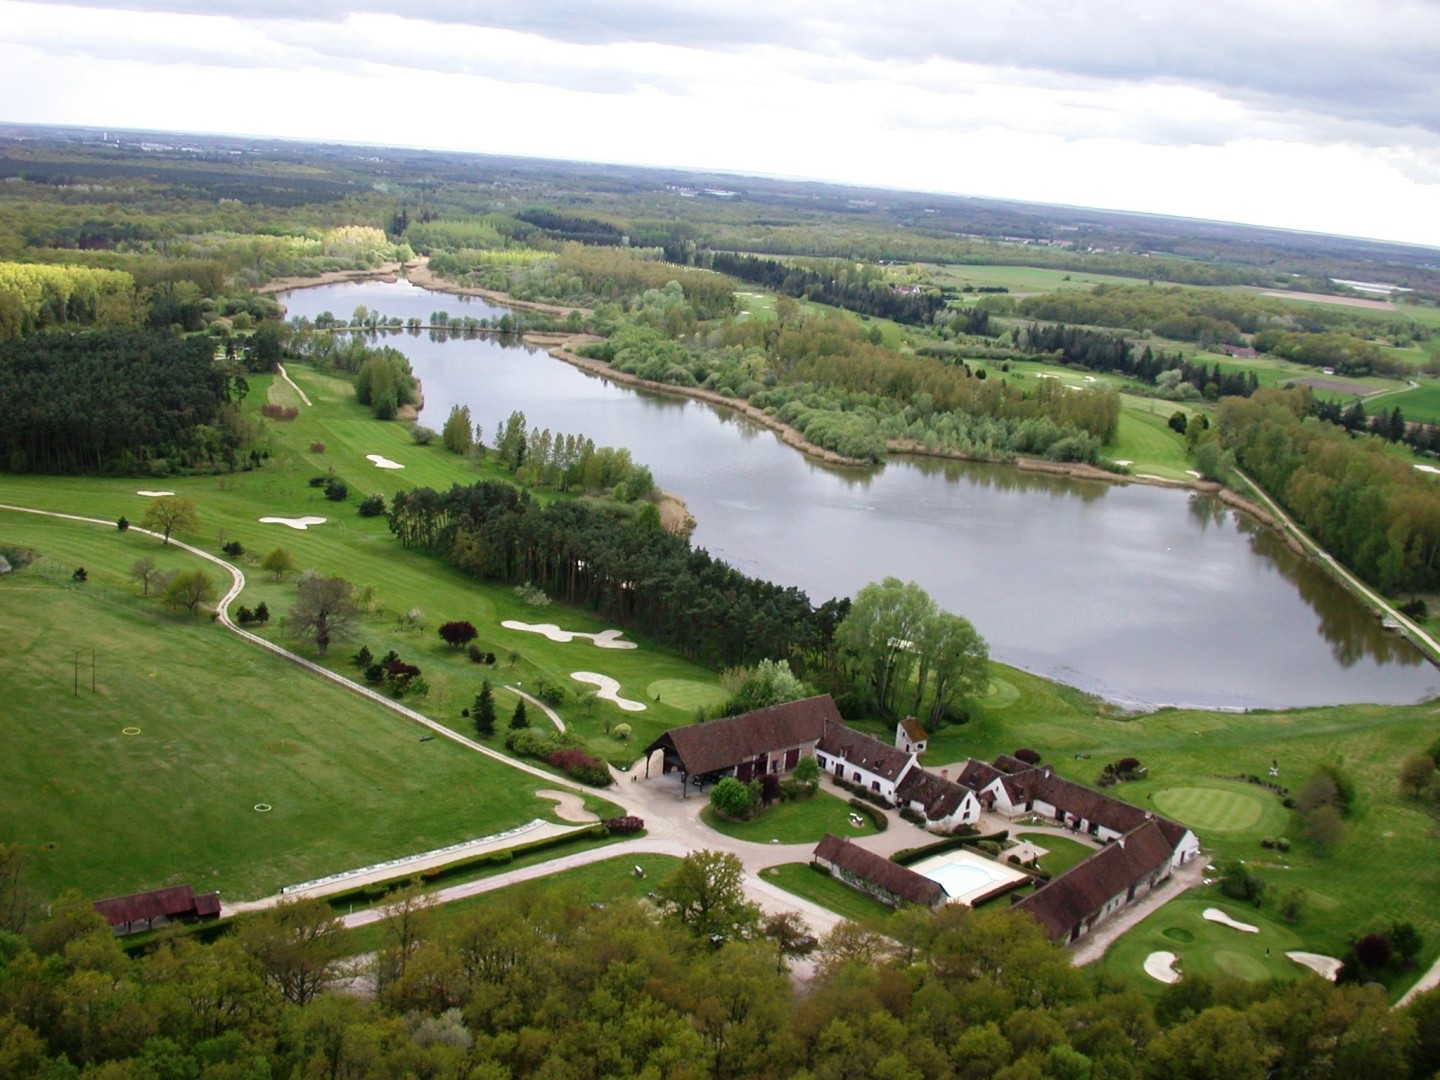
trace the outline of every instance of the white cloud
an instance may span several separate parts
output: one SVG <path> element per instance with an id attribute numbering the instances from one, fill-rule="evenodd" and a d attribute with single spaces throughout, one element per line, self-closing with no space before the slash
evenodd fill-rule
<path id="1" fill-rule="evenodd" d="M 256 133 L 756 172 L 1198 216 L 1440 242 L 1433 206 L 1440 203 L 1440 108 L 1431 80 L 1440 66 L 1440 5 L 1413 0 L 1374 2 L 1120 0 L 1104 5 L 1028 0 L 965 7 L 929 0 L 877 8 L 860 0 L 800 0 L 782 5 L 744 0 L 701 8 L 685 0 L 524 4 L 461 0 L 258 0 L 254 3 L 131 0 L 85 7 L 0 0 L 0 89 L 10 120 Z"/>

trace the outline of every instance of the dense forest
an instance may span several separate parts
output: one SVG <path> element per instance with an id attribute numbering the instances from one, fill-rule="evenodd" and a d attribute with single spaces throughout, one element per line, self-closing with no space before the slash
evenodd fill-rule
<path id="1" fill-rule="evenodd" d="M 1440 493 L 1431 479 L 1388 451 L 1385 440 L 1372 436 L 1354 437 L 1343 428 L 1313 419 L 1313 399 L 1307 388 L 1288 390 L 1262 389 L 1249 399 L 1227 398 L 1221 402 L 1218 415 L 1221 440 L 1258 484 L 1279 501 L 1316 540 L 1362 578 L 1386 591 L 1431 590 L 1440 585 Z"/>
<path id="2" fill-rule="evenodd" d="M 247 391 L 243 380 L 215 361 L 213 345 L 205 338 L 184 338 L 169 331 L 120 330 L 83 333 L 54 332 L 0 345 L 0 460 L 9 470 L 58 473 L 90 471 L 129 473 L 238 466 L 247 433 L 235 407 Z"/>
<path id="3" fill-rule="evenodd" d="M 822 270 L 731 252 L 706 252 L 703 260 L 709 268 L 745 282 L 761 285 L 781 294 L 907 324 L 929 325 L 947 306 L 947 301 L 938 290 L 916 288 L 903 290 L 882 281 L 853 280 L 854 264 L 836 264 Z"/>
<path id="4" fill-rule="evenodd" d="M 491 481 L 440 493 L 424 487 L 394 495 L 389 514 L 390 529 L 405 546 L 441 553 L 464 572 L 480 580 L 516 585 L 533 584 L 562 602 L 597 613 L 602 618 L 643 632 L 689 658 L 716 668 L 752 664 L 767 658 L 788 658 L 801 672 L 829 662 L 834 627 L 843 616 L 845 604 L 833 601 L 815 610 L 804 592 L 753 579 L 658 527 L 636 528 L 633 516 L 579 500 L 543 505 L 508 483 Z"/>
<path id="5" fill-rule="evenodd" d="M 598 1078 L 874 1080 L 1324 1080 L 1424 1080 L 1440 1069 L 1440 991 L 1393 1011 L 1379 988 L 1352 984 L 1335 987 L 1314 976 L 1277 986 L 1185 978 L 1154 999 L 1092 981 L 1029 920 L 998 911 L 909 909 L 875 929 L 844 922 L 819 943 L 810 992 L 796 994 L 787 970 L 793 956 L 811 947 L 796 916 L 764 917 L 739 894 L 734 857 L 702 852 L 687 859 L 644 900 L 585 905 L 541 888 L 464 912 L 444 927 L 414 893 L 398 893 L 387 905 L 366 994 L 339 992 L 344 944 L 333 912 L 321 901 L 296 901 L 241 919 L 233 931 L 208 946 L 180 934 L 131 959 L 89 908 L 61 904 L 25 938 L 0 931 L 0 1071 L 13 1080 L 271 1080 Z"/>

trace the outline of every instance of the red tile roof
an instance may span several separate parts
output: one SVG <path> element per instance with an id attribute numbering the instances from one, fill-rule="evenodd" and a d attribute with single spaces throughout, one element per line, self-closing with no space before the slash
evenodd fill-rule
<path id="1" fill-rule="evenodd" d="M 839 721 L 827 725 L 816 747 L 817 751 L 835 759 L 843 760 L 892 782 L 901 776 L 912 755 L 868 735 L 849 728 Z"/>
<path id="2" fill-rule="evenodd" d="M 1052 939 L 1060 940 L 1068 937 L 1073 929 L 1097 913 L 1112 899 L 1143 883 L 1169 865 L 1174 849 L 1157 820 L 1152 819 L 1111 843 L 1014 905 L 1014 910 L 1027 911 L 1038 919 Z"/>
<path id="3" fill-rule="evenodd" d="M 828 863 L 878 887 L 908 903 L 934 908 L 946 899 L 946 893 L 938 883 L 849 841 L 827 833 L 812 853 L 814 858 Z"/>
<path id="4" fill-rule="evenodd" d="M 111 926 L 153 920 L 160 917 L 170 918 L 195 914 L 196 903 L 193 886 L 186 884 L 131 895 L 95 901 L 93 908 L 104 917 Z"/>
<path id="5" fill-rule="evenodd" d="M 763 754 L 797 747 L 818 741 L 828 722 L 839 725 L 843 722 L 830 695 L 820 695 L 743 714 L 672 729 L 661 736 L 645 749 L 646 756 L 659 748 L 677 756 L 686 772 L 693 775 L 725 770 Z"/>

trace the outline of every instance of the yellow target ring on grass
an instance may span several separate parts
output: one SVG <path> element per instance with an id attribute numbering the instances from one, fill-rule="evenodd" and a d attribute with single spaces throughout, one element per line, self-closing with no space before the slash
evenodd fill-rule
<path id="1" fill-rule="evenodd" d="M 122 734 L 129 736 L 135 736 L 141 734 L 141 728 L 130 726 L 122 729 Z"/>

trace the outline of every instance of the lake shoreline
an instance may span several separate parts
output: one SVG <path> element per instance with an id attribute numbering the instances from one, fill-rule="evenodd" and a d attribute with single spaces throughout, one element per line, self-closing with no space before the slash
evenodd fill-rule
<path id="1" fill-rule="evenodd" d="M 883 465 L 845 456 L 810 442 L 799 430 L 747 402 L 701 388 L 662 383 L 614 370 L 610 365 L 573 351 L 578 346 L 605 340 L 594 335 L 561 331 L 526 331 L 521 340 L 572 366 L 622 385 L 671 396 L 695 400 L 732 411 L 779 435 L 783 443 L 817 462 L 835 468 L 869 470 L 882 469 Z M 1144 474 L 1121 473 L 1086 463 L 1052 461 L 1028 457 L 1005 459 L 979 457 L 952 450 L 934 449 L 912 440 L 887 439 L 887 453 L 981 464 L 1009 465 L 1020 470 L 1116 484 L 1136 483 L 1218 495 L 1226 505 L 1251 517 L 1284 537 L 1291 547 L 1302 550 L 1284 527 L 1257 503 L 1223 484 L 1194 477 L 1187 480 Z M 284 278 L 256 288 L 258 292 L 275 293 L 301 288 L 371 280 L 396 281 L 402 277 L 418 287 L 451 295 L 476 297 L 501 306 L 560 317 L 576 312 L 585 317 L 592 309 L 519 300 L 499 291 L 460 285 L 440 277 L 428 268 L 428 259 L 423 257 L 404 263 L 392 262 L 370 271 L 333 271 L 314 278 Z M 677 525 L 687 517 L 682 500 L 666 495 L 680 505 L 679 513 L 670 512 Z"/>

